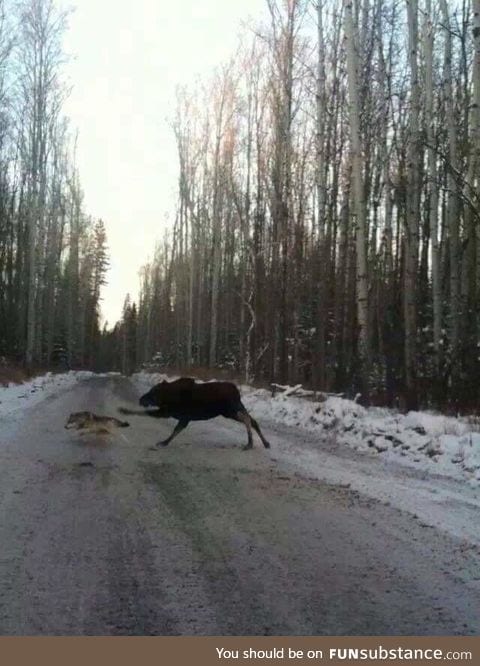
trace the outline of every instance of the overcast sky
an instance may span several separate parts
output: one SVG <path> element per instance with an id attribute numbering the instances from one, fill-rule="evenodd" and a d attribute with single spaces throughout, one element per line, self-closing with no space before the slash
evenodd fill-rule
<path id="1" fill-rule="evenodd" d="M 109 284 L 103 294 L 102 312 L 111 325 L 120 317 L 124 296 L 128 291 L 135 298 L 138 291 L 138 270 L 150 257 L 156 239 L 161 237 L 166 215 L 172 217 L 177 173 L 175 145 L 167 120 L 172 108 L 175 86 L 193 80 L 197 74 L 205 76 L 233 53 L 241 23 L 251 17 L 260 17 L 264 9 L 264 0 L 133 0 L 80 0 L 69 20 L 70 27 L 65 40 L 66 50 L 74 57 L 66 69 L 73 89 L 65 111 L 79 131 L 77 159 L 87 212 L 104 219 L 107 225 L 111 257 Z"/>

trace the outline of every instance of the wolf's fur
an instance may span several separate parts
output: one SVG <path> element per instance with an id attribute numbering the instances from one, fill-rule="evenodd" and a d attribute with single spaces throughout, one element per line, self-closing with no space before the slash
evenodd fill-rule
<path id="1" fill-rule="evenodd" d="M 110 428 L 121 427 L 119 428 L 129 427 L 130 424 L 126 421 L 121 421 L 113 417 L 97 415 L 88 411 L 71 413 L 65 425 L 66 429 L 76 428 L 78 430 L 95 430 L 104 433 L 108 433 Z"/>

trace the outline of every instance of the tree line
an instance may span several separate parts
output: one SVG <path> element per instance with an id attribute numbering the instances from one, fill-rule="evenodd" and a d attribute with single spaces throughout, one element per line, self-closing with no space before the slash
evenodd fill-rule
<path id="1" fill-rule="evenodd" d="M 320 389 L 361 393 L 363 401 L 414 407 L 419 404 L 468 408 L 478 404 L 480 249 L 480 0 L 266 0 L 266 20 L 246 29 L 236 53 L 208 80 L 178 91 L 172 126 L 178 150 L 178 198 L 173 225 L 159 242 L 151 262 L 142 268 L 139 299 L 126 298 L 123 316 L 113 331 L 99 332 L 99 301 L 108 263 L 104 225 L 86 216 L 74 158 L 74 145 L 62 112 L 62 39 L 66 18 L 50 0 L 24 0 L 8 13 L 6 0 L 0 0 L 0 354 L 30 363 L 52 363 L 58 349 L 71 365 L 99 364 L 128 372 L 148 362 L 176 368 L 225 368 L 249 381 L 299 382 Z"/>
<path id="2" fill-rule="evenodd" d="M 229 367 L 248 380 L 302 383 L 321 389 L 362 393 L 363 400 L 414 407 L 420 404 L 469 408 L 479 403 L 480 177 L 480 0 L 402 0 L 266 0 L 269 20 L 246 31 L 240 48 L 209 82 L 178 91 L 177 110 L 171 126 L 177 141 L 179 170 L 176 222 L 158 245 L 154 259 L 143 269 L 132 334 L 132 306 L 127 303 L 124 319 L 117 325 L 117 337 L 131 340 L 129 365 L 152 361 L 176 367 Z"/>
<path id="3" fill-rule="evenodd" d="M 63 79 L 64 52 L 62 42 L 67 26 L 68 13 L 61 11 L 52 0 L 0 0 L 0 357 L 3 361 L 34 367 L 91 367 L 95 365 L 101 334 L 99 327 L 100 288 L 105 282 L 108 259 L 106 232 L 103 222 L 86 215 L 83 204 L 83 197 L 75 162 L 75 140 L 62 109 L 68 88 Z"/>

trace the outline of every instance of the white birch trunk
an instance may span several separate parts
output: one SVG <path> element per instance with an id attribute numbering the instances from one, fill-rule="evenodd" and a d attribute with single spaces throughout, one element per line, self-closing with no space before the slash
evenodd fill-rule
<path id="1" fill-rule="evenodd" d="M 449 327 L 452 364 L 452 380 L 455 385 L 458 376 L 458 357 L 459 307 L 460 290 L 459 285 L 459 230 L 457 182 L 452 170 L 458 172 L 457 139 L 456 135 L 457 129 L 455 119 L 452 76 L 452 40 L 449 11 L 446 0 L 440 0 L 445 43 L 444 62 L 444 93 L 448 138 L 448 150 L 450 166 L 447 178 L 448 201 L 447 208 L 447 225 L 449 233 L 450 296 L 450 312 Z"/>
<path id="2" fill-rule="evenodd" d="M 407 152 L 406 232 L 405 237 L 404 305 L 405 337 L 405 379 L 407 395 L 407 407 L 415 408 L 417 401 L 416 384 L 416 285 L 418 260 L 419 200 L 420 196 L 419 165 L 421 153 L 419 130 L 420 90 L 419 86 L 417 54 L 418 42 L 418 11 L 417 0 L 407 0 L 408 32 L 409 38 L 408 42 L 409 54 L 411 88 L 409 130 Z"/>
<path id="3" fill-rule="evenodd" d="M 353 205 L 356 224 L 356 274 L 357 284 L 356 295 L 358 328 L 358 347 L 361 377 L 364 393 L 368 393 L 368 381 L 370 349 L 368 326 L 368 286 L 366 240 L 366 212 L 363 174 L 362 147 L 360 137 L 360 123 L 358 93 L 358 55 L 356 41 L 356 31 L 353 21 L 352 0 L 344 0 L 346 46 L 347 50 L 347 67 L 349 102 L 350 139 L 351 149 L 353 192 Z M 368 394 L 363 397 L 368 401 Z"/>
<path id="4" fill-rule="evenodd" d="M 424 43 L 425 41 L 425 120 L 427 136 L 428 176 L 428 189 L 430 202 L 429 213 L 431 244 L 432 293 L 433 299 L 433 335 L 436 369 L 439 373 L 441 362 L 441 330 L 442 310 L 440 270 L 439 263 L 438 211 L 437 159 L 435 149 L 435 119 L 433 107 L 433 58 L 434 36 L 434 22 L 432 11 L 431 0 L 427 0 L 426 9 Z"/>

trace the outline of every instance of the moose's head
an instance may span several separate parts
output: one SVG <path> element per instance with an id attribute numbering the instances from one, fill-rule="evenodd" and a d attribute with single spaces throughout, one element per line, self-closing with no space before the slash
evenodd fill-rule
<path id="1" fill-rule="evenodd" d="M 152 407 L 160 407 L 162 406 L 164 390 L 167 383 L 168 382 L 164 381 L 155 386 L 146 393 L 140 397 L 139 402 L 140 405 L 145 408 Z"/>

